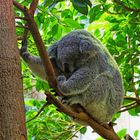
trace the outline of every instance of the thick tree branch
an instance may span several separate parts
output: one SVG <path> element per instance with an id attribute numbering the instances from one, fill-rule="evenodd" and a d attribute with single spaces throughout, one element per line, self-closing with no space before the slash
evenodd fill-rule
<path id="1" fill-rule="evenodd" d="M 57 84 L 56 83 L 55 73 L 54 72 L 53 67 L 50 60 L 49 61 L 49 57 L 47 53 L 42 39 L 39 32 L 36 24 L 34 20 L 27 9 L 26 9 L 24 13 L 26 18 L 27 18 L 28 27 L 30 28 L 30 31 L 33 37 L 36 44 L 41 58 L 45 68 L 46 72 L 49 77 L 47 77 L 48 81 L 53 88 L 56 88 Z"/>
<path id="2" fill-rule="evenodd" d="M 24 6 L 23 6 L 19 3 L 14 0 L 13 1 L 13 3 L 15 6 L 16 7 L 23 12 L 24 12 Z"/>
<path id="3" fill-rule="evenodd" d="M 39 54 L 41 58 L 45 68 L 45 70 L 47 74 L 48 75 L 50 76 L 45 78 L 49 80 L 48 81 L 53 88 L 56 89 L 57 85 L 56 83 L 56 79 L 53 67 L 50 60 L 49 59 L 48 55 L 45 48 L 44 44 L 39 32 L 36 24 L 31 13 L 32 13 L 31 11 L 31 7 L 30 10 L 27 9 L 18 3 L 14 1 L 13 0 L 13 4 L 18 8 L 24 13 L 26 20 L 27 18 L 27 23 L 31 33 L 33 37 L 36 44 L 37 48 L 39 52 Z M 33 9 L 34 7 L 34 2 L 32 5 Z"/>
<path id="4" fill-rule="evenodd" d="M 30 8 L 29 9 L 33 16 L 34 14 L 38 4 L 39 0 L 33 0 L 31 4 L 30 3 Z"/>
<path id="5" fill-rule="evenodd" d="M 61 111 L 69 115 L 69 116 L 73 116 L 72 117 L 77 119 L 75 120 L 81 120 L 79 121 L 85 122 L 95 130 L 93 131 L 95 131 L 101 136 L 106 139 L 111 140 L 119 140 L 121 139 L 117 136 L 112 127 L 108 126 L 107 127 L 107 128 L 98 123 L 91 118 L 86 114 L 82 112 L 83 113 L 78 113 L 74 112 L 69 108 L 64 105 L 51 94 L 50 93 L 46 93 L 47 97 L 48 100 L 52 102 L 51 103 L 58 107 L 60 111 Z"/>

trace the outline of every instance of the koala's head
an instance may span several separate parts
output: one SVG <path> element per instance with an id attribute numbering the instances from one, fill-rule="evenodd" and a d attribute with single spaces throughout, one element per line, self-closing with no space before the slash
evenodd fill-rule
<path id="1" fill-rule="evenodd" d="M 59 41 L 58 40 L 56 47 L 56 58 L 58 62 L 58 67 L 64 72 L 70 73 L 74 71 L 84 63 L 90 58 L 95 56 L 96 50 L 96 45 L 94 44 L 98 43 L 94 41 L 94 37 L 86 31 L 84 30 L 77 30 L 70 33 L 65 36 Z"/>

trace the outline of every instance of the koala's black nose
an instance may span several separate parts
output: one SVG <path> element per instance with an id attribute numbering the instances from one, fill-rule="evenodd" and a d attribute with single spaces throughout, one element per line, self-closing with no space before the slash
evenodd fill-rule
<path id="1" fill-rule="evenodd" d="M 64 63 L 64 72 L 69 73 L 71 71 L 69 69 L 70 67 L 68 63 Z"/>

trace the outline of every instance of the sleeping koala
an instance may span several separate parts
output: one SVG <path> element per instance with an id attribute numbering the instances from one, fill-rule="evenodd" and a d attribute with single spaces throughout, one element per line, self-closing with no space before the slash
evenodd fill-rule
<path id="1" fill-rule="evenodd" d="M 102 45 L 98 40 L 85 30 L 77 30 L 73 31 L 65 36 L 60 40 L 49 47 L 48 52 L 50 58 L 54 60 L 57 73 L 57 77 L 58 87 L 63 94 L 65 99 L 65 103 L 71 106 L 78 104 L 82 106 L 86 112 L 98 122 L 103 123 L 109 122 L 114 114 L 119 110 L 123 100 L 123 90 L 122 79 L 120 74 L 119 69 L 115 61 L 106 48 L 102 46 Z M 46 76 L 44 68 L 40 58 L 30 55 L 24 47 L 28 44 L 24 44 L 20 51 L 21 56 L 25 61 L 33 72 L 44 80 Z"/>

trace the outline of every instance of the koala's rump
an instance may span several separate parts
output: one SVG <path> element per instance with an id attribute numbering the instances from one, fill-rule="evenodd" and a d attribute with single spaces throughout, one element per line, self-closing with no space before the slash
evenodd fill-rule
<path id="1" fill-rule="evenodd" d="M 105 123 L 110 121 L 112 117 L 112 114 L 108 114 L 107 107 L 104 103 L 100 103 L 96 104 L 97 103 L 92 103 L 86 106 L 87 114 L 88 112 L 90 116 L 96 121 L 100 123 Z M 87 111 L 91 110 L 90 111 L 90 112 Z"/>

